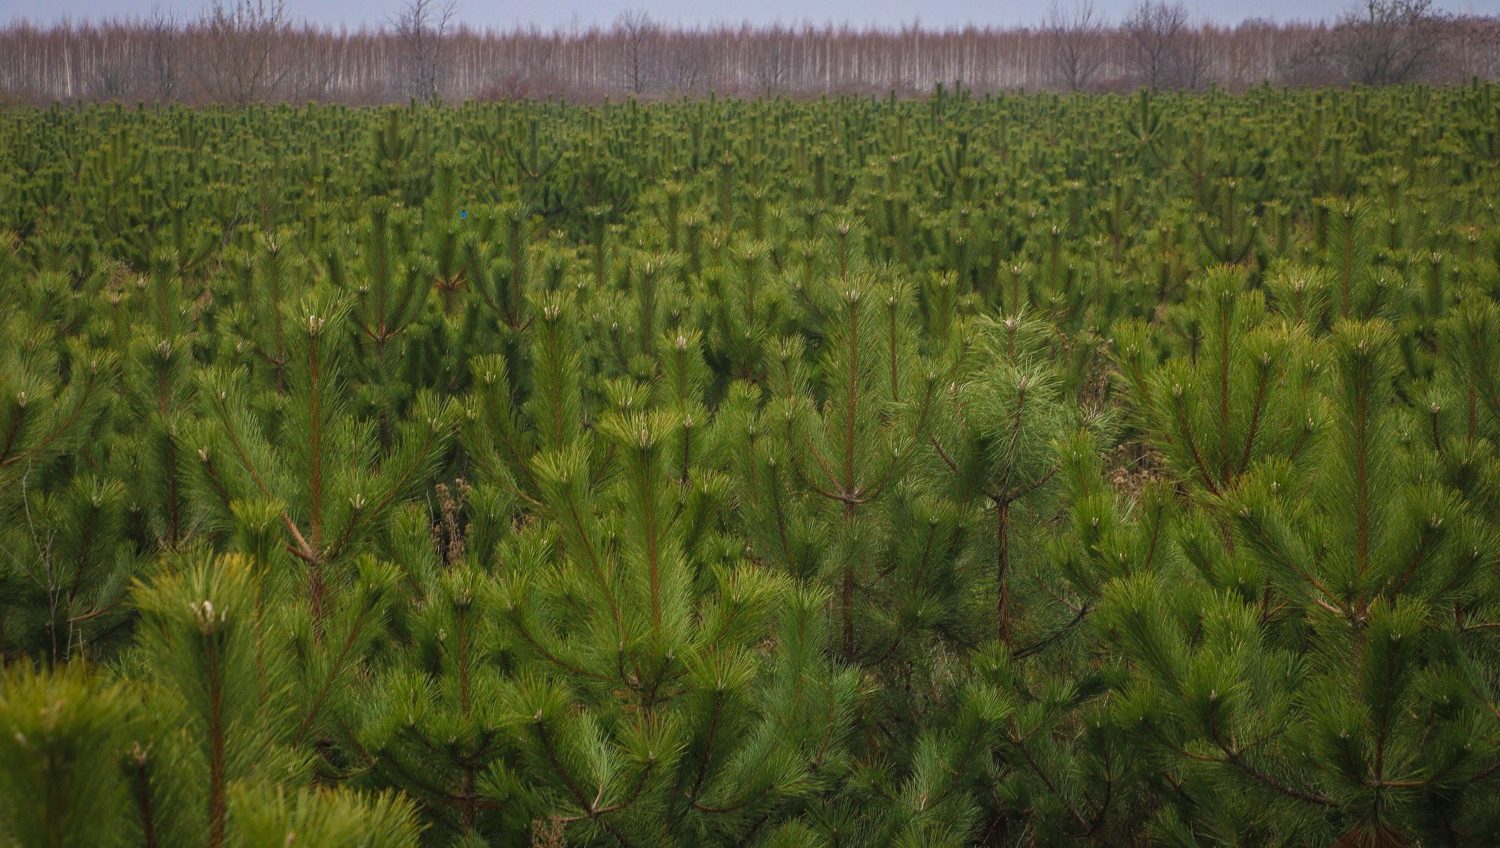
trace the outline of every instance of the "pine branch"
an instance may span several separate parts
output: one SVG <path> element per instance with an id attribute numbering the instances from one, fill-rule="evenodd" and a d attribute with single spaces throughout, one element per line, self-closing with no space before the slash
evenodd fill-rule
<path id="1" fill-rule="evenodd" d="M 624 848 L 634 848 L 633 843 L 611 824 L 600 817 L 602 813 L 596 810 L 563 766 L 558 757 L 550 737 L 541 721 L 533 722 L 533 730 L 539 742 L 545 757 L 554 774 L 558 776 L 569 793 L 584 812 L 582 818 L 586 818 L 597 823 Z"/>

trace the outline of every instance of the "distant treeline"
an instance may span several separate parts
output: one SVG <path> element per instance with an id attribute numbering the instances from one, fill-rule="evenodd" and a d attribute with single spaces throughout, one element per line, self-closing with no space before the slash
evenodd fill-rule
<path id="1" fill-rule="evenodd" d="M 1280 85 L 1465 81 L 1500 78 L 1500 18 L 1444 16 L 1418 0 L 1370 0 L 1334 22 L 1284 24 L 1253 21 L 1230 27 L 1190 22 L 1183 5 L 1145 0 L 1121 23 L 1104 23 L 1085 2 L 1066 9 L 1055 6 L 1035 28 L 879 29 L 829 25 L 668 28 L 639 13 L 625 13 L 610 25 L 552 31 L 530 28 L 480 31 L 452 24 L 453 7 L 413 0 L 401 17 L 378 29 L 346 30 L 294 23 L 282 4 L 239 0 L 185 20 L 160 15 L 142 20 L 38 26 L 18 21 L 0 30 L 0 101 L 41 103 L 62 101 L 307 102 L 373 103 L 410 100 L 659 98 L 701 94 L 814 96 L 822 94 L 914 93 L 957 82 L 978 92 L 1017 90 L 1124 90 L 1138 87 L 1239 89 L 1267 82 Z"/>

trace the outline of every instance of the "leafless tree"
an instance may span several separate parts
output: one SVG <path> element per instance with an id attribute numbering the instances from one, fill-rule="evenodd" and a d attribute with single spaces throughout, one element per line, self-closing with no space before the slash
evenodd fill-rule
<path id="1" fill-rule="evenodd" d="M 1185 42 L 1188 28 L 1188 11 L 1182 3 L 1163 0 L 1141 0 L 1130 12 L 1124 22 L 1124 28 L 1129 38 L 1131 54 L 1137 73 L 1147 86 L 1154 90 L 1170 84 L 1176 67 L 1181 63 L 1180 57 L 1186 46 Z"/>
<path id="2" fill-rule="evenodd" d="M 1173 86 L 1191 90 L 1202 88 L 1209 79 L 1214 59 L 1209 41 L 1202 27 L 1186 28 L 1179 36 L 1176 49 L 1171 53 L 1170 79 Z"/>
<path id="3" fill-rule="evenodd" d="M 440 97 L 445 74 L 444 49 L 456 11 L 455 0 L 408 0 L 393 22 L 393 28 L 401 45 L 402 61 L 400 88 L 405 96 L 424 101 L 436 101 Z"/>
<path id="4" fill-rule="evenodd" d="M 1333 53 L 1349 81 L 1371 85 L 1402 83 L 1418 79 L 1431 67 L 1442 51 L 1443 35 L 1449 17 L 1433 7 L 1433 0 L 1363 0 L 1342 15 L 1333 33 Z"/>
<path id="5" fill-rule="evenodd" d="M 699 93 L 921 93 L 956 79 L 978 92 L 1067 85 L 1069 74 L 1059 71 L 1045 28 L 942 31 L 914 27 L 897 30 L 828 25 L 779 26 L 723 25 L 685 30 L 659 26 L 636 14 L 624 25 L 544 31 L 533 28 L 481 32 L 454 26 L 443 40 L 438 87 L 444 98 L 471 96 L 597 101 L 621 91 Z M 172 28 L 170 19 L 0 25 L 0 101 L 43 103 L 80 98 L 219 100 L 225 102 L 326 100 L 353 104 L 405 100 L 403 42 L 391 25 L 352 32 L 303 23 L 292 25 L 272 0 L 220 0 L 221 5 Z M 1231 27 L 1200 26 L 1158 0 L 1126 26 L 1109 23 L 1102 34 L 1105 61 L 1091 77 L 1080 71 L 1074 82 L 1085 88 L 1116 90 L 1147 83 L 1162 87 L 1219 84 L 1238 89 L 1257 84 L 1330 85 L 1354 76 L 1333 49 L 1337 27 L 1328 24 L 1247 22 Z M 1500 18 L 1472 16 L 1445 20 L 1419 70 L 1363 77 L 1444 82 L 1500 76 Z M 1410 62 L 1387 62 L 1385 67 L 1410 67 Z M 1065 12 L 1076 0 L 1058 0 Z"/>
<path id="6" fill-rule="evenodd" d="M 639 9 L 627 9 L 616 18 L 614 26 L 617 33 L 623 40 L 623 76 L 626 87 L 634 94 L 645 93 L 652 84 L 653 68 L 653 42 L 658 39 L 661 26 L 644 11 Z"/>
<path id="7" fill-rule="evenodd" d="M 178 34 L 180 26 L 175 13 L 157 6 L 141 24 L 144 52 L 144 66 L 141 70 L 144 78 L 144 96 L 152 100 L 163 102 L 170 101 L 180 94 L 180 39 Z"/>
<path id="8" fill-rule="evenodd" d="M 711 54 L 707 41 L 694 33 L 669 35 L 667 48 L 661 61 L 667 89 L 677 93 L 690 93 L 699 91 L 708 85 Z"/>
<path id="9" fill-rule="evenodd" d="M 548 79 L 557 74 L 559 62 L 559 40 L 556 36 L 544 33 L 533 24 L 527 33 L 529 42 L 521 63 L 526 75 L 534 79 Z"/>
<path id="10" fill-rule="evenodd" d="M 284 0 L 214 0 L 200 22 L 201 44 L 205 54 L 198 68 L 204 93 L 211 100 L 240 105 L 274 99 L 279 96 L 289 63 L 275 61 L 278 44 L 289 36 L 292 30 Z"/>
<path id="11" fill-rule="evenodd" d="M 297 102 L 312 102 L 328 100 L 335 87 L 339 68 L 339 53 L 342 45 L 333 38 L 309 38 L 304 34 L 298 34 L 295 51 L 285 59 L 290 65 L 283 84 L 283 90 L 286 97 Z"/>
<path id="12" fill-rule="evenodd" d="M 1459 78 L 1477 77 L 1481 79 L 1494 79 L 1500 76 L 1500 19 L 1465 16 L 1461 16 L 1451 20 L 1448 29 L 1457 37 L 1449 40 L 1449 45 L 1456 41 L 1460 50 L 1447 50 L 1450 55 L 1458 53 L 1455 71 Z"/>
<path id="13" fill-rule="evenodd" d="M 1052 0 L 1043 29 L 1051 62 L 1059 81 L 1071 91 L 1083 90 L 1103 67 L 1106 58 L 1105 26 L 1101 17 L 1097 14 L 1092 0 L 1076 0 L 1066 9 L 1060 0 Z"/>
<path id="14" fill-rule="evenodd" d="M 789 69 L 789 51 L 786 39 L 778 26 L 772 28 L 768 38 L 760 39 L 754 47 L 751 57 L 751 72 L 757 90 L 764 94 L 773 94 L 783 89 Z"/>
<path id="15" fill-rule="evenodd" d="M 116 43 L 102 46 L 87 57 L 87 73 L 79 73 L 81 90 L 86 99 L 100 101 L 119 101 L 130 95 L 135 85 L 133 64 L 128 50 L 129 44 Z M 86 62 L 81 59 L 79 64 L 81 72 Z"/>

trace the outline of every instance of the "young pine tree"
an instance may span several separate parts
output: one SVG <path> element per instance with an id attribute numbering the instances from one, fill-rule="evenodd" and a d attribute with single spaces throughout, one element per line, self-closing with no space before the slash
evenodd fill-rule
<path id="1" fill-rule="evenodd" d="M 1150 741 L 1166 764 L 1164 775 L 1181 793 L 1155 822 L 1160 839 L 1198 845 L 1222 833 L 1252 834 L 1265 845 L 1337 840 L 1342 845 L 1396 846 L 1454 837 L 1492 839 L 1495 820 L 1481 806 L 1455 806 L 1449 799 L 1488 791 L 1498 759 L 1492 697 L 1472 678 L 1477 644 L 1464 637 L 1452 610 L 1472 606 L 1496 553 L 1493 536 L 1445 486 L 1421 473 L 1392 395 L 1396 350 L 1387 324 L 1340 323 L 1332 341 L 1331 434 L 1320 447 L 1319 464 L 1301 473 L 1284 461 L 1262 464 L 1223 496 L 1234 535 L 1188 531 L 1181 542 L 1192 561 L 1194 548 L 1235 545 L 1271 586 L 1270 606 L 1164 570 L 1141 571 L 1106 588 L 1108 628 L 1120 639 L 1133 670 L 1118 710 L 1127 730 Z"/>

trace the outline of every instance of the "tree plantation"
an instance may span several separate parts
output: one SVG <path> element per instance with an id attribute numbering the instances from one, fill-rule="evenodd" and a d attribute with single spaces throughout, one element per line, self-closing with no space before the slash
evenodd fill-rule
<path id="1" fill-rule="evenodd" d="M 0 839 L 19 846 L 1326 846 L 1384 848 L 1500 845 L 1500 85 L 1190 94 L 981 96 L 941 87 L 929 98 L 390 107 L 16 108 L 0 112 Z"/>

